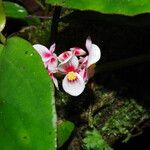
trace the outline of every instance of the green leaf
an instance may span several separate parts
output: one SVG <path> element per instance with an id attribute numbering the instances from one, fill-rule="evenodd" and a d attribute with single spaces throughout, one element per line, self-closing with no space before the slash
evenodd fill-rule
<path id="1" fill-rule="evenodd" d="M 4 47 L 0 57 L 0 150 L 55 150 L 56 144 L 56 117 L 54 101 L 54 88 L 52 82 L 49 77 L 44 67 L 40 57 L 35 51 L 30 43 L 18 37 L 13 37 L 9 39 Z"/>
<path id="2" fill-rule="evenodd" d="M 54 5 L 59 5 L 64 7 L 77 9 L 84 10 L 92 10 L 104 13 L 116 14 L 133 15 L 139 14 L 142 13 L 146 13 L 150 12 L 150 1 L 148 0 L 46 0 L 47 3 Z"/>
<path id="3" fill-rule="evenodd" d="M 86 136 L 83 140 L 83 146 L 84 150 L 112 150 L 112 149 L 104 140 L 100 134 L 95 128 L 93 131 L 88 131 L 86 132 Z"/>
<path id="4" fill-rule="evenodd" d="M 0 0 L 0 32 L 4 29 L 6 21 L 5 14 L 4 12 L 2 0 Z"/>
<path id="5" fill-rule="evenodd" d="M 5 1 L 4 4 L 4 9 L 7 17 L 10 17 L 18 19 L 22 19 L 26 17 L 27 15 L 28 17 L 28 13 L 25 8 L 16 3 L 12 2 L 9 2 Z"/>
<path id="6" fill-rule="evenodd" d="M 1 44 L 0 45 L 0 56 L 2 52 L 4 46 Z"/>
<path id="7" fill-rule="evenodd" d="M 63 147 L 63 145 L 69 138 L 71 134 L 74 129 L 74 124 L 72 122 L 68 121 L 64 121 L 60 123 L 59 122 L 57 129 L 58 143 L 58 147 L 59 149 L 62 145 Z"/>

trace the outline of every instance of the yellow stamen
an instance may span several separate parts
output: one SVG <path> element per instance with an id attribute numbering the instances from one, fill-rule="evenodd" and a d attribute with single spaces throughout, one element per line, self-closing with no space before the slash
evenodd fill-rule
<path id="1" fill-rule="evenodd" d="M 67 79 L 70 81 L 72 81 L 76 79 L 76 77 L 77 77 L 75 72 L 72 71 L 67 74 Z"/>

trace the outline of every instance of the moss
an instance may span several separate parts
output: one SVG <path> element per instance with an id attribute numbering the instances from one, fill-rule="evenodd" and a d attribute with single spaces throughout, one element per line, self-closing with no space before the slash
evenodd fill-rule
<path id="1" fill-rule="evenodd" d="M 83 140 L 83 149 L 86 150 L 112 150 L 111 146 L 110 148 L 109 146 L 106 142 L 102 137 L 99 132 L 95 129 L 92 131 L 87 131 L 85 134 L 85 138 Z"/>
<path id="2" fill-rule="evenodd" d="M 124 137 L 124 138 L 123 142 L 127 142 L 130 138 L 132 136 L 131 129 L 133 130 L 139 123 L 143 121 L 144 117 L 143 117 L 146 113 L 142 106 L 138 105 L 132 98 L 131 100 L 127 100 L 125 101 L 123 106 L 116 110 L 115 111 L 100 130 L 100 131 L 102 134 L 104 136 L 110 139 L 110 138 L 115 137 L 115 138 Z"/>
<path id="3" fill-rule="evenodd" d="M 110 91 L 104 90 L 104 88 L 103 87 L 99 87 L 94 85 L 94 90 L 93 88 L 95 98 L 94 99 L 94 104 L 91 104 L 88 109 L 88 110 L 83 113 L 82 114 L 82 119 L 87 120 L 89 126 L 92 127 L 101 128 L 103 127 L 105 122 L 110 118 L 113 112 L 123 104 L 122 101 L 117 101 L 116 94 L 114 91 Z"/>
<path id="4" fill-rule="evenodd" d="M 81 118 L 85 122 L 89 125 L 84 128 L 81 129 L 83 132 L 89 128 L 96 128 L 107 142 L 110 144 L 112 144 L 118 140 L 122 140 L 123 142 L 127 142 L 130 138 L 139 133 L 141 133 L 144 123 L 149 117 L 148 111 L 142 106 L 135 101 L 134 99 L 130 99 L 118 97 L 118 96 L 115 92 L 106 90 L 102 87 L 97 86 L 94 86 L 93 93 L 94 91 L 95 100 L 94 98 L 94 103 L 90 105 L 88 109 L 84 112 L 82 113 Z"/>

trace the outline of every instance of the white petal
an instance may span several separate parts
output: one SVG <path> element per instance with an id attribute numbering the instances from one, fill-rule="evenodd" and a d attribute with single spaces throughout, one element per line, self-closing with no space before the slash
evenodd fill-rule
<path id="1" fill-rule="evenodd" d="M 67 73 L 71 71 L 76 71 L 77 67 L 78 69 L 79 63 L 78 58 L 76 56 L 72 56 L 71 58 L 66 60 L 59 64 L 58 69 L 60 71 L 64 73 Z"/>
<path id="2" fill-rule="evenodd" d="M 85 47 L 86 45 L 87 50 L 90 51 L 91 51 L 92 47 L 92 43 L 90 35 L 88 38 L 87 36 Z"/>
<path id="3" fill-rule="evenodd" d="M 101 56 L 101 52 L 100 49 L 97 45 L 93 44 L 92 45 L 92 50 L 90 51 L 89 52 L 88 62 L 87 67 L 88 67 L 93 64 L 97 62 L 97 60 L 98 62 Z"/>
<path id="4" fill-rule="evenodd" d="M 69 81 L 67 78 L 67 74 L 63 80 L 62 84 L 63 88 L 65 91 L 66 92 L 73 96 L 77 96 L 81 94 L 83 91 L 85 87 L 85 83 L 82 77 L 77 73 L 76 72 L 77 78 L 75 81 Z"/>
<path id="5" fill-rule="evenodd" d="M 70 63 L 73 67 L 74 66 L 75 69 L 77 69 L 79 64 L 79 61 L 77 57 L 75 56 L 74 56 L 70 59 Z"/>
<path id="6" fill-rule="evenodd" d="M 56 45 L 55 43 L 51 45 L 49 50 L 50 50 L 51 53 L 53 53 L 55 49 Z"/>
<path id="7" fill-rule="evenodd" d="M 32 46 L 35 48 L 35 49 L 39 54 L 42 58 L 42 59 L 44 62 L 49 60 L 49 56 L 51 55 L 50 51 L 44 46 L 40 44 L 36 44 Z"/>
<path id="8" fill-rule="evenodd" d="M 62 53 L 58 56 L 58 59 L 60 62 L 67 61 L 72 57 L 72 52 L 68 51 L 66 51 Z"/>
<path id="9" fill-rule="evenodd" d="M 73 52 L 74 55 L 79 56 L 85 55 L 86 53 L 84 50 L 78 47 L 74 47 L 69 49 Z"/>

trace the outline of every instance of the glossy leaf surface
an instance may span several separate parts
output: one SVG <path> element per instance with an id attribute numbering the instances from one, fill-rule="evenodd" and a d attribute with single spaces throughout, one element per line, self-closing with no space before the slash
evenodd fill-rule
<path id="1" fill-rule="evenodd" d="M 56 118 L 54 100 L 54 92 L 53 85 L 44 67 L 40 57 L 35 51 L 30 43 L 20 38 L 16 37 L 9 38 L 0 55 L 0 150 L 55 150 L 56 142 Z"/>
<path id="2" fill-rule="evenodd" d="M 4 4 L 4 9 L 7 17 L 10 17 L 19 19 L 26 18 L 24 17 L 28 16 L 28 12 L 27 11 L 24 7 L 19 5 L 19 4 L 13 2 L 9 2 L 5 1 Z"/>

